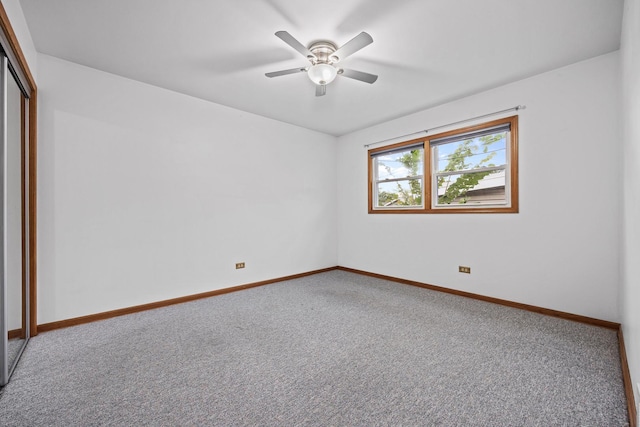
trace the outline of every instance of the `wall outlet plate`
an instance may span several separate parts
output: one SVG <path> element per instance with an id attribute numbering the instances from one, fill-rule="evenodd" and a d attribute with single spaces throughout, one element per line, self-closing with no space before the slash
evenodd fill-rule
<path id="1" fill-rule="evenodd" d="M 471 271 L 470 267 L 466 266 L 459 266 L 459 272 L 462 273 L 470 274 L 471 272 Z"/>
<path id="2" fill-rule="evenodd" d="M 241 263 L 236 263 L 235 266 L 236 269 L 240 269 L 245 268 L 245 263 L 243 262 L 239 262 Z"/>

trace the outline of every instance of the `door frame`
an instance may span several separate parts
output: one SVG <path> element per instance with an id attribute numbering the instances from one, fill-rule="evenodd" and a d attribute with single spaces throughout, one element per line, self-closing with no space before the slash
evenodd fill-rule
<path id="1" fill-rule="evenodd" d="M 4 6 L 0 2 L 0 41 L 7 56 L 21 82 L 29 94 L 28 108 L 29 107 L 26 133 L 28 137 L 27 146 L 28 158 L 26 162 L 29 166 L 27 173 L 26 181 L 28 186 L 25 190 L 28 208 L 28 233 L 28 242 L 25 242 L 28 249 L 28 258 L 27 275 L 29 279 L 29 295 L 28 299 L 29 307 L 29 329 L 31 338 L 37 335 L 37 235 L 37 109 L 37 86 L 16 35 L 11 25 Z"/>

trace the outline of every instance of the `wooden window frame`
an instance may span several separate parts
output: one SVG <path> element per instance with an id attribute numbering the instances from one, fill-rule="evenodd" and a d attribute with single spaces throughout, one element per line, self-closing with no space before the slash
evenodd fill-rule
<path id="1" fill-rule="evenodd" d="M 368 213 L 373 214 L 468 214 L 491 213 L 519 213 L 518 162 L 518 115 L 499 119 L 420 138 L 375 148 L 368 150 Z M 432 161 L 432 141 L 480 131 L 506 124 L 510 124 L 510 136 L 508 144 L 508 163 L 507 167 L 510 198 L 509 206 L 485 205 L 461 205 L 457 207 L 434 207 L 431 193 L 433 185 L 432 179 L 434 175 Z M 423 142 L 424 164 L 422 207 L 412 207 L 408 208 L 396 207 L 374 208 L 375 192 L 374 194 L 375 173 L 373 169 L 374 157 L 381 153 L 400 149 L 404 147 L 415 146 Z"/>

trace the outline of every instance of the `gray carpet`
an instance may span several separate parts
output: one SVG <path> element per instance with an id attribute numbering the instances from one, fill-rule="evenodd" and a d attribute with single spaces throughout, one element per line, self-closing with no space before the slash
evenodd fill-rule
<path id="1" fill-rule="evenodd" d="M 19 354 L 24 344 L 24 339 L 18 339 L 14 339 L 8 340 L 7 355 L 8 359 L 10 362 L 10 366 L 13 366 L 14 361 Z"/>
<path id="2" fill-rule="evenodd" d="M 628 426 L 616 331 L 610 330 L 339 271 L 334 271 L 309 277 L 42 334 L 32 339 L 13 377 L 0 396 L 0 423 L 4 426 L 551 426 Z"/>

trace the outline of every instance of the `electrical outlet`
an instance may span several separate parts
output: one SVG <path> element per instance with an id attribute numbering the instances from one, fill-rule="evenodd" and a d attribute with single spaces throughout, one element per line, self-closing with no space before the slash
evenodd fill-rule
<path id="1" fill-rule="evenodd" d="M 236 269 L 240 269 L 245 268 L 245 263 L 243 262 L 239 262 L 241 263 L 236 263 L 235 266 Z"/>
<path id="2" fill-rule="evenodd" d="M 459 266 L 459 272 L 462 273 L 470 274 L 471 272 L 471 268 L 466 266 Z"/>

